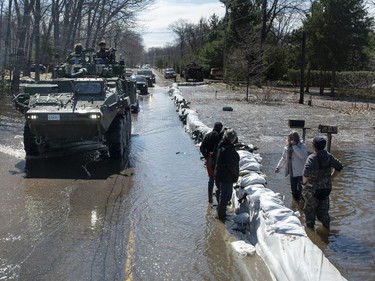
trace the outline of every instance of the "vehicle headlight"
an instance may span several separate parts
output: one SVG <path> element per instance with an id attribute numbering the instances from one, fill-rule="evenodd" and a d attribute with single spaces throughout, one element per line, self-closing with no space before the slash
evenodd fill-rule
<path id="1" fill-rule="evenodd" d="M 101 117 L 101 115 L 99 114 L 90 114 L 90 119 L 100 119 Z"/>
<path id="2" fill-rule="evenodd" d="M 27 118 L 33 120 L 35 120 L 39 117 L 37 115 L 33 114 L 29 115 L 28 114 Z"/>

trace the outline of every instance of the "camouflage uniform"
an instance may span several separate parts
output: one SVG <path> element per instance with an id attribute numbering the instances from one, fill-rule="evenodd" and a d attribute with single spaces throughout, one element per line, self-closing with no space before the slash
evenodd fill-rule
<path id="1" fill-rule="evenodd" d="M 312 227 L 315 225 L 315 217 L 326 227 L 329 227 L 330 223 L 330 218 L 328 213 L 329 209 L 329 197 L 332 187 L 331 173 L 333 168 L 337 171 L 341 171 L 343 167 L 341 162 L 331 154 L 325 150 L 320 150 L 309 156 L 304 167 L 304 177 L 308 177 L 308 184 L 303 186 L 302 193 L 305 203 L 304 208 L 305 218 L 307 226 Z"/>

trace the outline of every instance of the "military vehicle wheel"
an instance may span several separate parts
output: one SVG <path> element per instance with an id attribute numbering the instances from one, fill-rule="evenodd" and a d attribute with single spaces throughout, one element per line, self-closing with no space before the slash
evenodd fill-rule
<path id="1" fill-rule="evenodd" d="M 116 117 L 112 122 L 109 128 L 107 135 L 107 140 L 106 145 L 107 143 L 110 158 L 115 158 L 117 159 L 122 157 L 123 156 L 126 145 L 126 140 L 124 137 L 124 131 L 126 130 L 125 126 L 125 122 L 124 118 L 120 117 Z"/>
<path id="2" fill-rule="evenodd" d="M 33 156 L 37 156 L 39 153 L 38 146 L 35 142 L 35 136 L 31 131 L 28 124 L 26 123 L 25 122 L 23 137 L 24 137 L 23 142 L 24 140 L 24 149 L 26 153 L 26 155 Z"/>
<path id="3" fill-rule="evenodd" d="M 132 107 L 132 112 L 135 113 L 139 113 L 140 110 L 139 101 L 138 99 L 136 105 Z"/>
<path id="4" fill-rule="evenodd" d="M 131 124 L 132 126 L 131 119 L 131 115 L 130 111 L 126 111 L 126 119 L 125 123 L 126 127 L 125 126 L 126 132 L 126 145 L 128 146 L 130 144 L 131 136 Z"/>

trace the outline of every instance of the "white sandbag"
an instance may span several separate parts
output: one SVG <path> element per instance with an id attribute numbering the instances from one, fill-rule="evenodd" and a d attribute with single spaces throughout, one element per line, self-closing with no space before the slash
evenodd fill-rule
<path id="1" fill-rule="evenodd" d="M 261 166 L 262 168 L 261 164 L 255 161 L 253 162 L 247 162 L 242 165 L 240 165 L 240 169 L 241 171 L 245 170 L 252 171 L 261 171 Z"/>
<path id="2" fill-rule="evenodd" d="M 240 256 L 244 257 L 248 255 L 252 255 L 256 252 L 256 248 L 252 245 L 251 244 L 241 240 L 237 241 L 235 241 L 231 243 L 231 244 L 234 249 Z"/>
<path id="3" fill-rule="evenodd" d="M 242 177 L 240 184 L 241 187 L 244 187 L 255 184 L 266 184 L 266 180 L 264 175 L 261 175 L 257 173 L 252 173 L 246 176 Z"/>

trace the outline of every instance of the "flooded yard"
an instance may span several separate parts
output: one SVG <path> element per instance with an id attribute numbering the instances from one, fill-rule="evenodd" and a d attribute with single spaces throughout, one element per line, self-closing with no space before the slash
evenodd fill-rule
<path id="1" fill-rule="evenodd" d="M 375 240 L 373 219 L 375 214 L 375 208 L 372 203 L 375 199 L 375 120 L 375 105 L 370 103 L 356 103 L 333 100 L 316 96 L 312 96 L 312 106 L 298 104 L 299 95 L 278 93 L 278 101 L 267 102 L 256 99 L 246 103 L 244 92 L 230 90 L 222 84 L 196 86 L 180 86 L 180 90 L 186 99 L 191 102 L 190 107 L 198 112 L 200 120 L 208 126 L 213 126 L 215 121 L 220 121 L 227 127 L 232 127 L 238 132 L 240 141 L 255 145 L 263 158 L 262 169 L 267 176 L 267 187 L 285 196 L 285 205 L 294 210 L 299 210 L 303 215 L 303 206 L 293 201 L 290 192 L 289 177 L 285 178 L 281 173 L 275 174 L 274 169 L 281 155 L 288 133 L 292 130 L 288 125 L 288 120 L 305 120 L 306 134 L 306 143 L 311 153 L 312 149 L 311 141 L 313 137 L 320 134 L 318 128 L 319 124 L 338 126 L 338 134 L 332 135 L 331 152 L 343 162 L 345 168 L 334 181 L 331 196 L 331 207 L 330 211 L 332 222 L 329 232 L 319 225 L 315 231 L 306 231 L 311 240 L 319 246 L 330 260 L 348 280 L 373 280 L 375 276 Z M 223 107 L 232 107 L 234 111 L 223 111 Z M 302 129 L 296 130 L 302 135 Z"/>

